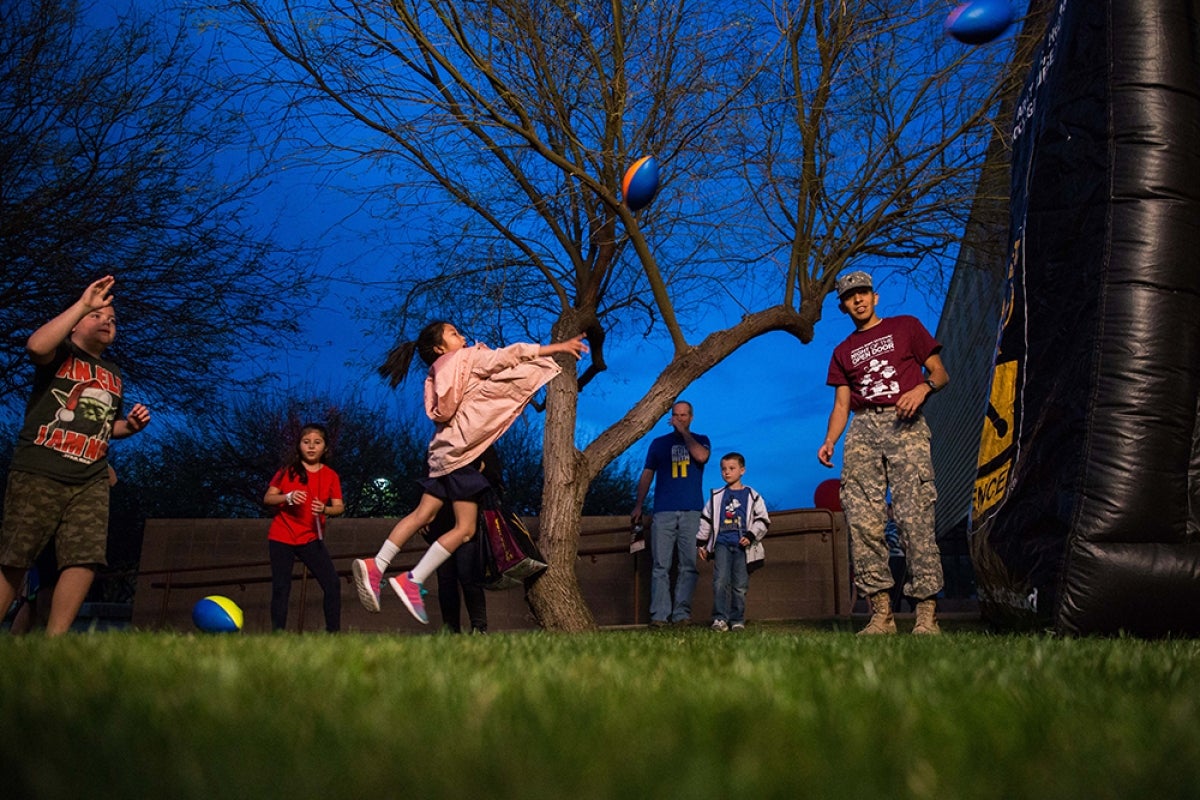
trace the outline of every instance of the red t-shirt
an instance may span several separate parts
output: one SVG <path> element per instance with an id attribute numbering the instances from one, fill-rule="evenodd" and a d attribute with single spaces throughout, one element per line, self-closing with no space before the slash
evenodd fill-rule
<path id="1" fill-rule="evenodd" d="M 883 319 L 876 325 L 864 331 L 855 331 L 833 350 L 826 384 L 833 386 L 849 385 L 851 392 L 851 411 L 857 411 L 868 406 L 893 406 L 903 393 L 916 387 L 925 380 L 923 365 L 928 358 L 940 351 L 941 346 L 914 316 L 902 315 Z"/>
<path id="2" fill-rule="evenodd" d="M 303 545 L 318 538 L 318 524 L 323 532 L 326 515 L 316 515 L 311 512 L 311 502 L 318 498 L 326 504 L 342 499 L 342 492 L 338 475 L 329 467 L 322 465 L 317 471 L 306 471 L 307 485 L 285 467 L 276 473 L 269 483 L 285 494 L 295 490 L 308 492 L 308 499 L 303 504 L 279 506 L 268 532 L 268 539 L 291 545 Z"/>

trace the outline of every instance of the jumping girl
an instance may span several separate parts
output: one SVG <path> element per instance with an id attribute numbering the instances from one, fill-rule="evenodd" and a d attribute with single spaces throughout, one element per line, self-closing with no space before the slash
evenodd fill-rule
<path id="1" fill-rule="evenodd" d="M 426 412 L 436 427 L 428 449 L 429 476 L 420 482 L 423 492 L 416 508 L 397 523 L 374 558 L 354 560 L 352 570 L 360 601 L 368 611 L 379 612 L 382 576 L 403 545 L 417 532 L 431 524 L 444 503 L 452 504 L 455 526 L 434 541 L 412 571 L 390 579 L 388 583 L 417 620 L 428 623 L 423 597 L 425 581 L 455 550 L 475 534 L 478 509 L 477 495 L 489 487 L 488 480 L 477 467 L 480 457 L 520 415 L 535 393 L 562 370 L 549 356 L 566 352 L 578 359 L 588 351 L 583 335 L 549 345 L 522 343 L 494 350 L 480 344 L 468 347 L 462 334 L 449 322 L 435 320 L 421 331 L 416 341 L 403 344 L 390 354 L 387 368 L 396 383 L 403 380 L 415 351 L 430 368 L 423 387 Z"/>
<path id="2" fill-rule="evenodd" d="M 279 509 L 269 528 L 268 540 L 272 577 L 271 617 L 273 630 L 285 630 L 292 579 L 293 564 L 297 558 L 305 565 L 321 587 L 324 596 L 323 607 L 327 633 L 340 631 L 341 599 L 339 581 L 331 558 L 324 542 L 325 517 L 340 515 L 344 510 L 339 476 L 325 462 L 328 452 L 328 433 L 322 425 L 310 423 L 301 429 L 295 452 L 289 463 L 275 474 L 263 499 L 264 506 Z"/>

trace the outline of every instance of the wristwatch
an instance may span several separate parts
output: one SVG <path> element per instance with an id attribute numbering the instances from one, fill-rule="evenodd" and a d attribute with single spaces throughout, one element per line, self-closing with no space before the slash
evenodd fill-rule
<path id="1" fill-rule="evenodd" d="M 940 388 L 935 384 L 931 378 L 928 378 L 923 381 L 929 388 L 931 394 L 936 393 Z"/>

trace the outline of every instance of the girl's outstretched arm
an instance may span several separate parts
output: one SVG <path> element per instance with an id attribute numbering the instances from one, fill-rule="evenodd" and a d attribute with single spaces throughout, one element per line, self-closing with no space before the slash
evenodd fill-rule
<path id="1" fill-rule="evenodd" d="M 590 351 L 585 341 L 586 335 L 581 334 L 571 339 L 547 345 L 540 346 L 538 353 L 539 356 L 550 356 L 560 353 L 570 353 L 578 360 L 586 353 Z"/>

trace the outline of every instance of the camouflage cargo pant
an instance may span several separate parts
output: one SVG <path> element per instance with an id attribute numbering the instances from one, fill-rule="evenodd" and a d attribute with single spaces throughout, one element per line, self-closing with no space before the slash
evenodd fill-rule
<path id="1" fill-rule="evenodd" d="M 930 431 L 922 415 L 904 422 L 898 419 L 893 408 L 877 413 L 869 410 L 854 413 L 845 441 L 840 496 L 849 527 L 856 588 L 867 595 L 890 589 L 895 584 L 889 565 L 889 549 L 885 537 L 887 491 L 890 485 L 894 513 L 907 559 L 908 575 L 903 594 L 916 599 L 930 598 L 943 588 L 943 576 L 940 555 L 934 532 L 934 513 L 936 494 L 930 450 Z"/>
<path id="2" fill-rule="evenodd" d="M 59 567 L 106 564 L 109 500 L 109 483 L 103 478 L 84 485 L 66 484 L 44 476 L 13 470 L 9 474 L 5 499 L 3 527 L 0 531 L 0 565 L 28 570 L 48 542 L 54 536 Z"/>

